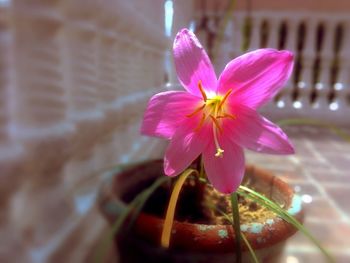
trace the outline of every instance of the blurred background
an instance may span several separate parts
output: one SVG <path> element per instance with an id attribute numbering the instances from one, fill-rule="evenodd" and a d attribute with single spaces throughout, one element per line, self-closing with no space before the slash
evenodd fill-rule
<path id="1" fill-rule="evenodd" d="M 91 262 L 96 248 L 107 232 L 107 224 L 96 208 L 96 198 L 103 172 L 116 165 L 146 159 L 161 157 L 166 143 L 160 140 L 140 136 L 138 128 L 149 97 L 160 91 L 180 88 L 174 71 L 171 52 L 173 38 L 179 29 L 187 27 L 194 31 L 210 55 L 218 74 L 230 60 L 244 52 L 263 47 L 292 50 L 295 55 L 295 67 L 291 79 L 271 103 L 260 111 L 283 127 L 295 145 L 297 154 L 289 157 L 267 156 L 249 152 L 245 153 L 249 162 L 273 171 L 289 182 L 302 197 L 306 210 L 306 226 L 336 256 L 336 262 L 350 262 L 350 173 L 350 0 L 278 0 L 165 0 L 0 0 L 0 256 L 0 262 Z M 289 241 L 281 262 L 293 263 L 304 262 L 324 262 L 321 253 L 300 233 Z"/>

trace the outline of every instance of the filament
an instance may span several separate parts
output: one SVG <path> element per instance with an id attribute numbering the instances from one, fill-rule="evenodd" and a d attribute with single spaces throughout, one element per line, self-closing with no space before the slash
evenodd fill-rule
<path id="1" fill-rule="evenodd" d="M 186 117 L 191 117 L 195 115 L 199 112 L 205 108 L 206 104 L 203 104 L 203 105 L 195 109 L 194 112 L 193 112 L 190 114 L 186 115 Z"/>
<path id="2" fill-rule="evenodd" d="M 195 131 L 201 130 L 200 129 L 203 125 L 206 118 L 206 115 L 203 113 L 200 121 L 198 125 L 195 129 Z"/>
<path id="3" fill-rule="evenodd" d="M 207 101 L 207 97 L 205 92 L 203 88 L 201 80 L 199 80 L 198 83 L 198 87 L 202 95 L 204 101 L 206 102 Z"/>
<path id="4" fill-rule="evenodd" d="M 224 104 L 226 100 L 232 92 L 232 89 L 229 89 L 226 93 L 222 100 L 221 101 L 219 105 L 219 108 L 221 108 L 223 104 Z"/>

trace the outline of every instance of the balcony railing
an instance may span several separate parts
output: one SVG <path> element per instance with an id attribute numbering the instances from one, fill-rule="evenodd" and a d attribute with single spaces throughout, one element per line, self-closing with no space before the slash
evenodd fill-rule
<path id="1" fill-rule="evenodd" d="M 256 11 L 248 14 L 244 12 L 235 12 L 226 27 L 224 37 L 217 50 L 216 65 L 219 73 L 229 60 L 247 51 L 265 47 L 292 50 L 295 55 L 295 66 L 293 74 L 286 86 L 275 98 L 274 102 L 262 109 L 272 115 L 281 117 L 306 117 L 320 119 L 346 125 L 350 123 L 345 117 L 350 113 L 350 19 L 347 13 L 329 14 L 325 13 L 279 12 L 275 11 L 271 12 Z M 213 48 L 213 40 L 217 35 L 220 18 L 222 18 L 223 13 L 198 13 L 196 18 L 197 32 L 209 48 Z"/>

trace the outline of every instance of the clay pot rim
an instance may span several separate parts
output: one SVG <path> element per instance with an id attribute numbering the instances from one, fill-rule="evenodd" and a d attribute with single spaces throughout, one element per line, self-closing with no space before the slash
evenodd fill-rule
<path id="1" fill-rule="evenodd" d="M 235 243 L 234 232 L 231 225 L 211 225 L 174 221 L 172 231 L 171 244 L 169 248 L 184 251 L 197 251 L 228 253 L 232 253 Z M 251 227 L 250 231 L 242 231 L 254 249 L 260 249 L 272 246 L 282 242 L 292 235 L 297 231 L 293 226 L 281 219 L 276 219 L 268 224 L 261 225 L 257 224 Z M 159 246 L 162 227 L 164 220 L 161 218 L 151 214 L 141 213 L 138 217 L 133 227 L 133 231 L 137 237 L 151 243 L 156 246 Z M 247 165 L 246 170 L 253 169 L 255 173 L 258 173 L 260 178 L 269 180 L 273 177 L 274 185 L 285 192 L 289 197 L 291 203 L 296 196 L 289 185 L 275 176 L 270 172 L 251 165 Z M 163 160 L 152 160 L 126 168 L 114 173 L 114 179 L 117 174 L 129 173 L 133 172 L 137 173 L 144 165 L 163 165 Z M 294 215 L 301 223 L 303 217 L 303 211 L 302 209 Z M 102 206 L 103 212 L 110 222 L 114 222 L 116 216 L 107 215 Z M 119 206 L 128 206 L 123 202 L 114 194 L 114 202 L 118 199 Z M 247 250 L 247 246 L 243 246 L 241 250 Z M 115 184 L 115 178 L 112 183 Z M 109 182 L 109 187 L 112 185 Z"/>

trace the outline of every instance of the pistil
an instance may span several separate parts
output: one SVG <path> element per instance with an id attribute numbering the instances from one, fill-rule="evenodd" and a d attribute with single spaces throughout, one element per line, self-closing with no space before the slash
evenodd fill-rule
<path id="1" fill-rule="evenodd" d="M 216 129 L 215 125 L 213 125 L 213 129 L 214 141 L 216 147 L 217 153 L 216 151 L 215 157 L 219 157 L 222 158 L 223 156 L 224 150 L 220 147 L 217 136 L 217 127 Z"/>
<path id="2" fill-rule="evenodd" d="M 220 146 L 217 136 L 217 132 L 219 129 L 220 133 L 222 131 L 219 123 L 217 118 L 219 110 L 221 103 L 216 103 L 215 108 L 215 117 L 211 115 L 210 116 L 213 122 L 213 133 L 214 141 L 216 148 L 217 152 L 216 152 L 215 156 L 218 157 L 222 158 L 223 156 L 224 151 Z"/>

